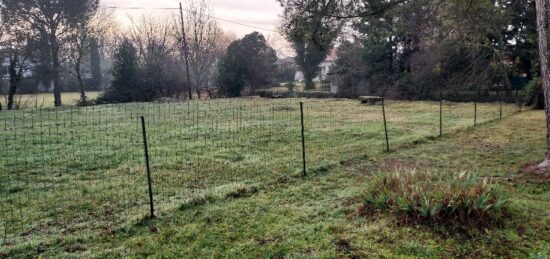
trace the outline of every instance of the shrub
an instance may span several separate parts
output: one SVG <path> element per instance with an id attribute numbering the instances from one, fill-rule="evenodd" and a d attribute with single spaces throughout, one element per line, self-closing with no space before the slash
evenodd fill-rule
<path id="1" fill-rule="evenodd" d="M 96 101 L 95 99 L 88 99 L 84 100 L 80 99 L 76 101 L 75 104 L 78 107 L 82 107 L 91 106 L 95 105 Z"/>
<path id="2" fill-rule="evenodd" d="M 530 81 L 526 86 L 524 93 L 524 98 L 527 106 L 531 106 L 535 109 L 545 109 L 544 93 L 542 85 L 542 81 L 537 77 L 536 77 Z"/>
<path id="3" fill-rule="evenodd" d="M 138 68 L 139 66 L 137 50 L 130 40 L 124 39 L 120 45 L 116 49 L 114 55 L 113 76 L 113 80 L 110 85 L 105 90 L 98 99 L 96 103 L 127 102 L 135 101 L 133 97 L 138 87 Z"/>
<path id="4" fill-rule="evenodd" d="M 295 82 L 290 82 L 285 85 L 288 90 L 288 92 L 293 93 L 296 87 L 297 86 L 293 83 Z"/>
<path id="5" fill-rule="evenodd" d="M 221 94 L 228 97 L 236 97 L 240 96 L 244 93 L 253 93 L 256 89 L 268 86 L 274 77 L 276 68 L 275 63 L 277 59 L 276 52 L 267 43 L 264 36 L 258 32 L 254 32 L 247 35 L 242 39 L 234 41 L 230 44 L 225 55 L 220 61 L 217 74 L 217 84 Z"/>
<path id="6" fill-rule="evenodd" d="M 394 212 L 415 220 L 436 222 L 472 220 L 478 222 L 483 222 L 500 213 L 508 201 L 507 196 L 503 190 L 486 179 L 481 179 L 475 175 L 468 173 L 452 174 L 428 172 L 421 172 L 413 170 L 406 172 L 398 172 L 391 174 L 379 174 L 369 188 L 364 201 L 366 210 L 371 209 Z"/>

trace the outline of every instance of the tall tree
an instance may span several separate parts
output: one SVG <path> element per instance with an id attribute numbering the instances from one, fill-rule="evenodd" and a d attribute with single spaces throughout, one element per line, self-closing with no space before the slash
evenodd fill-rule
<path id="1" fill-rule="evenodd" d="M 134 100 L 136 92 L 138 88 L 138 74 L 139 68 L 137 50 L 129 39 L 123 39 L 116 49 L 114 54 L 113 75 L 113 80 L 109 86 L 105 90 L 98 99 L 98 102 L 130 102 Z"/>
<path id="2" fill-rule="evenodd" d="M 111 14 L 102 10 L 92 17 L 87 20 L 83 19 L 77 22 L 70 30 L 67 37 L 63 51 L 65 57 L 64 64 L 66 65 L 65 70 L 74 76 L 77 80 L 80 92 L 80 105 L 87 105 L 87 99 L 85 91 L 85 84 L 83 76 L 83 68 L 87 59 L 91 59 L 91 54 L 95 47 L 96 52 L 98 47 L 98 42 L 103 42 L 103 38 L 111 24 Z"/>
<path id="3" fill-rule="evenodd" d="M 233 97 L 240 96 L 245 89 L 251 92 L 259 88 L 264 87 L 270 84 L 274 77 L 276 69 L 275 63 L 277 60 L 275 50 L 268 45 L 263 35 L 257 32 L 246 35 L 243 39 L 232 42 L 229 46 L 226 54 L 219 65 L 217 83 L 222 95 Z"/>
<path id="4" fill-rule="evenodd" d="M 220 48 L 227 48 L 228 44 L 223 39 L 225 35 L 212 15 L 212 11 L 206 0 L 194 0 L 189 2 L 187 8 L 186 25 L 189 60 L 189 66 L 192 84 L 199 99 L 201 98 L 201 92 L 206 91 L 211 95 L 210 85 L 213 79 L 215 72 L 215 66 L 219 61 L 219 57 L 218 53 Z M 177 36 L 180 42 L 183 42 L 181 32 Z"/>
<path id="5" fill-rule="evenodd" d="M 143 101 L 150 101 L 160 97 L 169 97 L 179 95 L 183 89 L 177 86 L 179 82 L 181 86 L 180 77 L 181 73 L 177 71 L 181 65 L 178 58 L 177 51 L 177 41 L 172 32 L 175 31 L 174 23 L 167 19 L 150 17 L 143 17 L 132 23 L 131 34 L 130 39 L 137 49 L 140 63 L 139 85 L 141 94 L 134 100 Z"/>
<path id="6" fill-rule="evenodd" d="M 517 0 L 513 1 L 503 0 L 498 0 L 499 5 L 504 7 L 510 17 L 510 26 L 503 32 L 505 41 L 508 42 L 506 52 L 507 58 L 515 63 L 515 69 L 514 74 L 525 74 L 528 80 L 532 80 L 533 78 L 538 76 L 539 72 L 535 69 L 538 63 L 537 25 L 536 21 L 535 4 L 534 0 Z"/>
<path id="7" fill-rule="evenodd" d="M 522 18 L 511 27 L 513 5 L 497 4 L 495 0 L 464 1 L 452 0 L 426 0 L 404 1 L 369 0 L 361 9 L 368 5 L 373 10 L 384 10 L 383 12 L 375 11 L 357 19 L 353 19 L 354 41 L 363 43 L 362 54 L 365 64 L 363 74 L 368 82 L 362 87 L 373 88 L 370 92 L 383 93 L 382 89 L 388 89 L 393 96 L 404 98 L 427 98 L 433 91 L 445 86 L 455 91 L 483 89 L 486 94 L 494 85 L 503 84 L 510 90 L 509 77 L 511 70 L 511 57 L 519 48 L 509 47 L 522 40 L 518 33 L 514 33 L 513 28 L 520 32 L 528 25 L 526 19 Z M 341 59 L 339 64 L 355 63 L 354 57 L 346 55 L 341 58 L 352 58 L 351 63 Z M 517 13 L 526 11 L 514 6 Z M 527 14 L 518 14 L 521 18 Z M 529 0 L 521 0 L 526 4 Z M 361 80 L 354 81 L 362 84 Z M 366 13 L 364 10 L 357 13 Z"/>
<path id="8" fill-rule="evenodd" d="M 89 66 L 90 66 L 92 80 L 91 83 L 91 87 L 96 90 L 99 90 L 101 87 L 103 79 L 102 70 L 100 49 L 99 42 L 97 39 L 92 39 L 90 43 L 90 62 Z"/>
<path id="9" fill-rule="evenodd" d="M 295 61 L 304 74 L 305 84 L 305 89 L 314 89 L 313 79 L 317 76 L 320 70 L 319 66 L 325 59 L 332 49 L 337 37 L 339 34 L 343 24 L 341 20 L 330 16 L 332 14 L 337 12 L 339 7 L 338 1 L 330 0 L 280 0 L 281 4 L 284 8 L 283 23 L 281 26 L 281 30 L 292 45 L 296 55 Z M 312 15 L 303 15 L 308 12 Z"/>
<path id="10" fill-rule="evenodd" d="M 15 96 L 19 90 L 22 81 L 26 73 L 30 71 L 31 67 L 31 61 L 33 57 L 33 45 L 34 45 L 29 37 L 27 24 L 20 22 L 7 19 L 0 20 L 0 44 L 1 58 L 8 61 L 7 72 L 9 79 L 9 83 L 7 99 L 7 109 L 10 110 L 16 109 L 18 105 L 15 102 Z"/>
<path id="11" fill-rule="evenodd" d="M 548 146 L 546 159 L 538 167 L 545 168 L 550 167 L 550 75 L 548 59 L 550 52 L 548 43 L 549 35 L 548 13 L 550 8 L 548 1 L 544 0 L 535 0 L 536 5 L 538 40 L 541 74 L 541 78 L 543 86 L 545 101 L 545 107 L 547 126 L 547 142 Z"/>
<path id="12" fill-rule="evenodd" d="M 46 40 L 49 54 L 51 61 L 51 71 L 53 79 L 54 95 L 54 102 L 55 106 L 62 106 L 61 95 L 60 77 L 61 65 L 61 51 L 63 43 L 70 34 L 70 30 L 83 21 L 88 20 L 94 15 L 98 7 L 99 0 L 0 0 L 2 16 L 14 21 L 23 22 L 27 22 L 35 38 L 42 38 Z"/>

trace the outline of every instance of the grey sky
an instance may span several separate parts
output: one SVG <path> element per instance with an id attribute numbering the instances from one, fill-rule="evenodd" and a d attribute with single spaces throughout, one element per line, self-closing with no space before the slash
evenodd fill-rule
<path id="1" fill-rule="evenodd" d="M 280 14 L 282 10 L 279 4 L 276 0 L 209 0 L 211 6 L 215 13 L 216 17 L 258 27 L 267 29 L 276 30 Z M 138 7 L 151 8 L 151 10 L 127 10 L 121 9 L 116 12 L 120 16 L 146 14 L 158 14 L 174 12 L 174 10 L 166 11 L 154 10 L 154 8 L 174 8 L 179 6 L 179 0 L 101 0 L 102 6 L 127 7 Z M 220 26 L 226 30 L 231 31 L 240 36 L 242 36 L 255 30 L 254 28 L 250 28 L 226 22 L 220 21 Z M 270 32 L 255 29 L 265 34 L 270 34 Z M 181 0 L 185 4 L 185 0 Z"/>

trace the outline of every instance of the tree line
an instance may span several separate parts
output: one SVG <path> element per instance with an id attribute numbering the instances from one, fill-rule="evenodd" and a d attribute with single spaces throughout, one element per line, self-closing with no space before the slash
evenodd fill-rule
<path id="1" fill-rule="evenodd" d="M 279 0 L 284 8 L 283 22 L 281 28 L 297 52 L 297 59 L 305 71 L 306 82 L 318 74 L 318 65 L 332 48 L 337 48 L 338 58 L 332 75 L 344 96 L 372 94 L 391 96 L 396 98 L 425 99 L 440 91 L 454 93 L 463 91 L 480 92 L 480 95 L 488 95 L 490 91 L 501 91 L 509 96 L 517 88 L 522 86 L 514 79 L 523 78 L 525 82 L 532 81 L 531 102 L 540 102 L 540 68 L 538 58 L 535 4 L 533 0 L 481 0 L 475 1 L 453 0 L 371 0 L 349 1 L 321 0 Z"/>
<path id="2" fill-rule="evenodd" d="M 124 26 L 117 23 L 113 12 L 102 8 L 97 0 L 0 0 L 0 58 L 8 61 L 9 79 L 7 90 L 7 109 L 17 109 L 15 96 L 21 89 L 22 81 L 26 79 L 26 71 L 33 70 L 32 77 L 53 91 L 55 106 L 62 106 L 61 95 L 67 78 L 73 79 L 72 83 L 78 85 L 81 105 L 111 102 L 148 101 L 160 98 L 194 98 L 224 96 L 239 96 L 271 84 L 275 75 L 276 53 L 262 34 L 254 32 L 241 39 L 223 30 L 212 15 L 212 9 L 205 0 L 188 1 L 184 9 L 186 14 L 161 17 L 145 15 L 138 17 L 130 17 L 130 25 Z M 104 90 L 97 100 L 88 100 L 85 89 L 100 89 Z"/>
<path id="3" fill-rule="evenodd" d="M 55 1 L 33 0 L 0 0 L 0 56 L 3 62 L 8 63 L 8 71 L 9 82 L 7 98 L 7 109 L 14 109 L 16 105 L 14 97 L 21 87 L 22 81 L 28 77 L 27 71 L 32 70 L 32 77 L 44 86 L 53 90 L 55 106 L 61 106 L 62 75 L 70 75 L 77 82 L 81 95 L 82 102 L 86 102 L 84 72 L 84 67 L 91 71 L 92 79 L 88 83 L 97 87 L 101 78 L 99 63 L 99 53 L 100 45 L 104 43 L 106 33 L 110 25 L 109 13 L 98 10 L 99 0 L 61 0 Z"/>
<path id="4" fill-rule="evenodd" d="M 181 99 L 201 98 L 204 92 L 208 98 L 227 97 L 235 97 L 252 93 L 257 89 L 271 84 L 275 74 L 276 53 L 268 44 L 264 36 L 258 32 L 254 32 L 245 36 L 241 39 L 234 39 L 233 35 L 223 33 L 208 16 L 190 18 L 191 36 L 185 41 L 182 33 L 172 27 L 170 22 L 142 20 L 139 26 L 134 26 L 131 34 L 120 39 L 114 51 L 113 78 L 112 82 L 98 99 L 98 103 L 129 102 L 146 102 L 165 97 Z M 184 69 L 187 63 L 189 69 Z M 186 79 L 188 70 L 189 80 Z"/>

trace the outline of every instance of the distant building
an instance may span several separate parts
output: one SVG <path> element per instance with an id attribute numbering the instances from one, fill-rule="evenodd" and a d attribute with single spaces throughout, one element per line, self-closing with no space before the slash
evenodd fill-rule
<path id="1" fill-rule="evenodd" d="M 10 67 L 10 59 L 6 57 L 5 56 L 2 60 L 1 68 L 2 74 L 2 79 L 5 80 L 9 80 L 10 78 L 9 65 Z M 33 70 L 34 64 L 32 64 L 29 62 L 30 63 L 26 66 L 29 68 L 25 68 L 23 71 L 23 78 L 32 78 L 33 76 Z"/>
<path id="2" fill-rule="evenodd" d="M 320 70 L 319 75 L 312 81 L 317 82 L 325 82 L 329 80 L 329 75 L 331 71 L 334 66 L 337 59 L 337 54 L 335 50 L 334 49 L 320 65 L 319 64 Z M 302 71 L 298 70 L 295 74 L 295 81 L 303 81 L 304 79 L 304 75 Z"/>
<path id="3" fill-rule="evenodd" d="M 303 72 L 298 70 L 298 71 L 295 72 L 295 74 L 294 81 L 298 81 L 300 82 L 304 81 L 305 78 Z"/>

